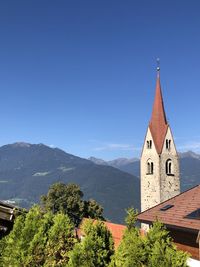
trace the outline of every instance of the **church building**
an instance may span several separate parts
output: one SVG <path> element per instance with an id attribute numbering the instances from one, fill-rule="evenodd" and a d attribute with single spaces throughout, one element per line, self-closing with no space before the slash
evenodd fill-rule
<path id="1" fill-rule="evenodd" d="M 179 163 L 178 154 L 175 145 L 171 129 L 166 117 L 163 100 L 160 81 L 160 68 L 157 68 L 157 78 L 156 85 L 155 96 L 151 118 L 148 127 L 143 147 L 141 158 L 141 211 L 144 211 L 150 208 L 179 194 L 180 194 L 180 178 Z"/>

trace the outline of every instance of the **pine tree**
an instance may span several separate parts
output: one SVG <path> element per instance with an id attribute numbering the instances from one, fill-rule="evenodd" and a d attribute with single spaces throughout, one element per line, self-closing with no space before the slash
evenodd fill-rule
<path id="1" fill-rule="evenodd" d="M 70 254 L 70 258 L 68 266 L 71 267 L 106 267 L 109 263 L 114 252 L 114 246 L 112 236 L 108 229 L 106 227 L 103 222 L 98 221 L 88 220 L 84 225 L 83 229 L 85 236 L 81 242 L 76 244 L 73 250 Z"/>
<path id="2" fill-rule="evenodd" d="M 45 254 L 44 252 L 47 244 L 49 233 L 49 231 L 53 224 L 53 214 L 50 212 L 49 212 L 45 214 L 41 220 L 40 225 L 38 229 L 38 231 L 34 236 L 29 246 L 27 256 L 25 260 L 26 264 L 26 266 L 43 266 L 43 263 L 44 265 L 46 259 Z"/>
<path id="3" fill-rule="evenodd" d="M 25 213 L 23 213 L 16 218 L 13 230 L 11 231 L 9 235 L 3 238 L 2 243 L 1 260 L 1 266 L 11 267 L 14 266 L 18 267 L 19 266 L 23 266 L 22 263 L 21 250 L 22 244 L 21 239 L 22 241 L 22 231 L 24 227 L 25 221 L 25 217 L 26 217 Z"/>
<path id="4" fill-rule="evenodd" d="M 136 214 L 133 209 L 130 209 L 127 211 L 128 215 L 126 219 L 127 224 L 127 228 L 124 234 L 122 241 L 114 255 L 111 262 L 110 267 L 146 267 L 186 267 L 187 254 L 181 251 L 178 251 L 173 243 L 172 238 L 170 237 L 168 232 L 160 222 L 155 222 L 145 237 L 142 237 L 138 228 L 134 227 L 135 220 L 136 218 Z"/>
<path id="5" fill-rule="evenodd" d="M 44 265 L 46 267 L 60 266 L 64 266 L 68 263 L 69 257 L 69 252 L 73 249 L 74 245 L 77 241 L 76 237 L 75 236 L 74 226 L 68 216 L 63 214 L 56 214 L 53 219 L 53 224 L 49 231 L 48 239 L 45 250 L 44 249 L 45 259 L 46 259 Z"/>
<path id="6" fill-rule="evenodd" d="M 172 239 L 169 235 L 169 233 L 165 228 L 161 222 L 157 221 L 156 221 L 150 229 L 145 239 L 144 240 L 146 256 L 146 262 L 147 266 L 152 267 L 156 266 L 165 267 L 186 267 L 187 254 L 181 251 L 177 250 L 174 244 Z"/>
<path id="7" fill-rule="evenodd" d="M 137 212 L 132 208 L 131 208 L 127 210 L 127 216 L 125 220 L 127 225 L 127 228 L 124 233 L 122 241 L 114 255 L 111 262 L 110 267 L 136 267 L 143 266 L 143 261 L 144 263 L 145 257 L 144 246 L 143 241 L 140 235 L 139 229 L 135 227 L 136 219 Z"/>

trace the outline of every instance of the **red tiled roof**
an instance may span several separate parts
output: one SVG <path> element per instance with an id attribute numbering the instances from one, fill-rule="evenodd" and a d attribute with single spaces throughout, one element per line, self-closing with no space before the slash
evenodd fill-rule
<path id="1" fill-rule="evenodd" d="M 159 155 L 162 151 L 162 149 L 165 137 L 167 131 L 168 125 L 166 118 L 164 107 L 160 82 L 160 76 L 158 71 L 156 85 L 156 90 L 154 102 L 151 119 L 149 125 L 150 130 L 152 135 L 155 146 L 158 153 Z"/>
<path id="2" fill-rule="evenodd" d="M 155 221 L 157 219 L 164 223 L 164 224 L 175 227 L 184 228 L 195 230 L 200 230 L 200 220 L 196 219 L 186 218 L 187 215 L 191 213 L 200 208 L 200 185 L 197 186 L 176 196 L 160 204 L 141 213 L 137 216 L 137 219 L 142 222 L 146 222 L 147 223 Z M 164 211 L 159 210 L 167 205 L 172 205 L 174 206 Z"/>
<path id="3" fill-rule="evenodd" d="M 110 231 L 113 237 L 115 247 L 116 249 L 119 245 L 122 239 L 124 232 L 126 228 L 126 226 L 124 225 L 116 224 L 108 222 L 104 222 L 104 223 L 109 231 Z"/>

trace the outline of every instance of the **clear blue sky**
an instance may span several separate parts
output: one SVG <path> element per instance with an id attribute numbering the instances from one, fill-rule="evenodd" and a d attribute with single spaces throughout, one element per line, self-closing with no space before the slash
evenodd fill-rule
<path id="1" fill-rule="evenodd" d="M 161 57 L 161 80 L 166 112 L 179 150 L 184 151 L 190 149 L 200 153 L 200 2 L 195 0 L 189 1 L 161 1 L 83 0 L 63 0 L 55 1 L 48 0 L 0 1 L 0 115 L 0 145 L 20 141 L 35 143 L 43 143 L 61 148 L 70 153 L 84 157 L 94 156 L 106 159 L 112 159 L 118 157 L 132 157 L 140 155 L 142 145 L 151 112 L 154 95 L 156 72 L 156 58 Z"/>

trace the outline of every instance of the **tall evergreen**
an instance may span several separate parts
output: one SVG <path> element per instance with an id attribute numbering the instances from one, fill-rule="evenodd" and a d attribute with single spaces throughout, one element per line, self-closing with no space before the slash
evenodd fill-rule
<path id="1" fill-rule="evenodd" d="M 106 227 L 103 222 L 98 221 L 94 223 L 92 220 L 88 220 L 85 224 L 83 228 L 84 236 L 81 242 L 76 244 L 73 250 L 70 254 L 70 258 L 69 262 L 68 267 L 105 267 L 109 265 L 112 256 L 114 252 L 114 245 L 111 233 Z"/>

